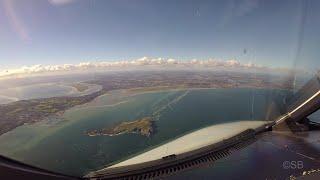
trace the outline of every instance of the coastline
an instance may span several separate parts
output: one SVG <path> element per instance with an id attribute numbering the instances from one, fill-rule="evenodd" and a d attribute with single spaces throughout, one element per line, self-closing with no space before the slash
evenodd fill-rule
<path id="1" fill-rule="evenodd" d="M 266 88 L 261 88 L 253 87 L 255 88 L 245 87 L 221 88 L 210 87 L 206 88 L 189 87 L 173 86 L 156 86 L 154 87 L 142 87 L 138 88 L 120 89 L 113 90 L 104 92 L 90 101 L 83 104 L 76 105 L 73 107 L 60 111 L 55 114 L 53 114 L 53 116 L 57 117 L 62 117 L 66 112 L 75 110 L 79 110 L 89 108 L 94 108 L 98 107 L 102 108 L 107 107 L 114 107 L 128 102 L 130 101 L 124 100 L 121 99 L 132 97 L 139 95 L 153 93 L 166 92 L 179 91 L 196 90 L 217 89 L 264 89 Z M 96 99 L 99 98 L 110 95 L 114 94 L 112 93 L 120 93 L 120 101 L 116 101 L 111 104 L 101 105 L 102 106 L 96 105 L 94 105 Z M 100 91 L 102 91 L 103 87 L 101 90 L 101 85 L 97 85 L 91 84 L 92 86 L 99 87 Z M 269 88 L 266 89 L 278 90 L 282 90 L 285 91 L 285 89 Z M 34 123 L 27 123 L 28 125 Z M 13 131 L 14 129 L 13 129 L 7 132 Z M 39 122 L 40 122 L 44 120 L 40 120 Z M 21 126 L 18 126 L 15 128 L 19 127 Z M 97 92 L 92 92 L 95 93 Z M 51 117 L 46 117 L 49 118 Z"/>

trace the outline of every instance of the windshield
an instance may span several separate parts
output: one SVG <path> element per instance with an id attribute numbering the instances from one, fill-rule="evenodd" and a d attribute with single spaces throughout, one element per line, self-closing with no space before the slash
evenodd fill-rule
<path id="1" fill-rule="evenodd" d="M 297 112 L 296 108 L 319 94 L 319 77 L 320 63 L 318 46 L 320 42 L 319 1 L 285 1 L 235 0 L 219 1 L 139 0 L 135 1 L 121 0 L 98 1 L 94 0 L 56 0 L 36 1 L 0 0 L 0 155 L 51 171 L 80 177 L 98 171 L 175 157 L 223 141 L 249 129 L 255 130 L 282 120 Z M 309 119 L 317 122 L 319 115 L 313 114 Z"/>

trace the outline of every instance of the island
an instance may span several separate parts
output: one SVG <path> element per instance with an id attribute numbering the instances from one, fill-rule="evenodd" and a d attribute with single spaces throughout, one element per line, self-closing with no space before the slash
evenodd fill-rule
<path id="1" fill-rule="evenodd" d="M 102 136 L 100 135 L 114 136 L 127 133 L 136 133 L 144 136 L 149 137 L 155 132 L 155 126 L 154 122 L 151 117 L 144 117 L 144 118 L 128 122 L 123 122 L 113 127 L 109 128 L 104 128 L 100 130 L 93 130 L 85 133 L 89 136 Z"/>

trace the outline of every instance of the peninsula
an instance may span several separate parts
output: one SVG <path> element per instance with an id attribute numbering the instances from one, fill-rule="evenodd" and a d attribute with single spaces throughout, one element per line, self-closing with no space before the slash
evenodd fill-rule
<path id="1" fill-rule="evenodd" d="M 1 135 L 15 128 L 24 124 L 30 124 L 38 122 L 52 116 L 61 114 L 65 111 L 75 106 L 80 105 L 87 103 L 91 101 L 97 97 L 105 93 L 105 91 L 101 90 L 100 91 L 87 95 L 75 97 L 59 97 L 45 98 L 26 100 L 22 100 L 14 102 L 7 104 L 0 105 L 0 115 L 1 113 L 0 122 L 0 135 Z"/>
<path id="2" fill-rule="evenodd" d="M 88 89 L 89 89 L 88 85 L 86 85 L 82 83 L 77 83 L 70 85 L 79 91 L 79 92 L 83 92 L 87 90 Z"/>

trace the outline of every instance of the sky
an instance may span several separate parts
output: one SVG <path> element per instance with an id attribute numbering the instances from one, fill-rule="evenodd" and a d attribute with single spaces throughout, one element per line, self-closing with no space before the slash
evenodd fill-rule
<path id="1" fill-rule="evenodd" d="M 113 61 L 138 59 L 144 56 L 158 58 L 170 58 L 182 60 L 211 58 L 222 60 L 236 59 L 242 63 L 253 63 L 273 67 L 288 67 L 297 66 L 320 67 L 319 53 L 320 33 L 320 1 L 285 0 L 281 1 L 273 0 L 166 0 L 30 0 L 26 1 L 16 0 L 0 0 L 0 70 L 40 64 L 49 65 L 86 62 Z"/>

